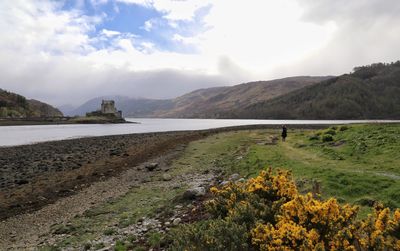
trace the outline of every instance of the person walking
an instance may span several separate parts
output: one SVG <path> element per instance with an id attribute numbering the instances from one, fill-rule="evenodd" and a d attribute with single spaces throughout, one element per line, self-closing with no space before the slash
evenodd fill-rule
<path id="1" fill-rule="evenodd" d="M 284 143 L 287 136 L 287 128 L 284 124 L 282 127 L 282 132 L 281 137 L 282 135 L 282 140 Z"/>

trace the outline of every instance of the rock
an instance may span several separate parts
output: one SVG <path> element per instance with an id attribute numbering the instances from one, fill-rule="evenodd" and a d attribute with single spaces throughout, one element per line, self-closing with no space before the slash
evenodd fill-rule
<path id="1" fill-rule="evenodd" d="M 145 167 L 148 171 L 152 171 L 157 168 L 159 164 L 157 163 L 150 163 L 145 166 Z"/>
<path id="2" fill-rule="evenodd" d="M 185 199 L 192 200 L 198 197 L 204 196 L 206 193 L 206 191 L 204 187 L 194 187 L 189 189 L 184 192 L 183 197 Z"/>
<path id="3" fill-rule="evenodd" d="M 226 186 L 225 185 L 229 184 L 229 181 L 223 181 L 219 184 L 222 186 Z"/>
<path id="4" fill-rule="evenodd" d="M 163 173 L 162 178 L 164 181 L 168 181 L 172 180 L 172 176 L 169 174 L 164 174 Z"/>
<path id="5" fill-rule="evenodd" d="M 15 181 L 15 184 L 19 185 L 28 184 L 29 182 L 29 181 L 24 179 L 20 179 L 20 180 Z"/>
<path id="6" fill-rule="evenodd" d="M 142 183 L 146 183 L 151 182 L 151 178 L 150 177 L 146 177 L 140 182 Z"/>
<path id="7" fill-rule="evenodd" d="M 181 223 L 182 219 L 181 221 L 181 218 L 175 218 L 172 223 L 172 224 L 176 226 L 177 225 L 180 223 Z"/>
<path id="8" fill-rule="evenodd" d="M 243 178 L 241 178 L 236 181 L 238 182 L 245 182 L 245 179 Z"/>
<path id="9" fill-rule="evenodd" d="M 240 177 L 241 176 L 237 173 L 235 173 L 233 174 L 229 177 L 230 182 L 231 181 L 235 181 L 239 179 Z"/>

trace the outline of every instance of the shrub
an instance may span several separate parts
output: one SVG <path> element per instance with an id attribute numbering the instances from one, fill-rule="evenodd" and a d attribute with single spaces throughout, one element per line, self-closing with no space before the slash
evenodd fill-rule
<path id="1" fill-rule="evenodd" d="M 325 135 L 333 135 L 331 136 L 336 135 L 336 130 L 331 128 L 330 128 L 325 131 L 324 132 Z"/>
<path id="2" fill-rule="evenodd" d="M 329 134 L 324 134 L 322 137 L 322 142 L 329 142 L 333 141 L 333 136 Z"/>
<path id="3" fill-rule="evenodd" d="M 345 125 L 343 125 L 339 127 L 339 131 L 345 131 L 349 129 L 349 127 Z"/>
<path id="4" fill-rule="evenodd" d="M 389 209 L 376 204 L 374 213 L 365 220 L 356 220 L 358 207 L 347 205 L 340 205 L 336 199 L 320 200 L 313 197 L 310 193 L 305 195 L 299 194 L 289 172 L 280 171 L 274 176 L 271 169 L 267 171 L 262 171 L 259 176 L 242 183 L 229 183 L 219 188 L 215 187 L 211 188 L 213 197 L 206 205 L 213 217 L 212 219 L 190 225 L 185 225 L 175 231 L 173 236 L 180 236 L 172 242 L 172 250 L 400 250 L 400 211 L 398 208 L 392 215 Z"/>
<path id="5" fill-rule="evenodd" d="M 309 140 L 318 140 L 321 138 L 317 135 L 311 135 L 309 138 Z"/>
<path id="6" fill-rule="evenodd" d="M 147 243 L 151 246 L 149 247 L 156 248 L 160 248 L 164 243 L 164 239 L 162 235 L 158 232 L 154 231 L 156 232 L 149 232 L 147 235 Z"/>
<path id="7" fill-rule="evenodd" d="M 250 235 L 245 226 L 237 224 L 231 220 L 216 219 L 215 220 L 202 221 L 192 225 L 184 225 L 177 230 L 172 231 L 171 236 L 173 239 L 172 248 L 169 250 L 182 250 L 201 251 L 206 250 L 210 251 L 223 250 L 250 250 L 251 243 L 249 243 Z"/>
<path id="8" fill-rule="evenodd" d="M 115 234 L 117 231 L 115 229 L 111 228 L 106 228 L 108 229 L 104 230 L 104 235 L 108 235 L 107 236 Z"/>

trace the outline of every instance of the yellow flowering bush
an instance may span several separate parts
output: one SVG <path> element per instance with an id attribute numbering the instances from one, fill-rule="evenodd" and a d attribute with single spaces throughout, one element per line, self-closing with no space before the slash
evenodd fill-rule
<path id="1" fill-rule="evenodd" d="M 381 205 L 376 205 L 374 213 L 364 220 L 356 220 L 358 208 L 350 205 L 340 205 L 336 199 L 320 200 L 309 194 L 303 195 L 299 193 L 292 179 L 290 172 L 281 170 L 274 174 L 271 169 L 263 171 L 256 177 L 243 182 L 229 183 L 221 187 L 214 187 L 210 189 L 214 197 L 205 204 L 217 223 L 224 225 L 225 236 L 240 236 L 245 238 L 235 238 L 236 242 L 241 239 L 241 250 L 400 250 L 400 209 L 396 210 L 392 213 Z M 213 250 L 224 250 L 216 248 L 215 237 L 203 236 L 205 240 L 214 240 Z M 233 229 L 226 226 L 237 226 Z M 239 233 L 238 226 L 242 226 Z M 192 243 L 187 245 L 193 247 Z M 240 246 L 237 242 L 235 246 Z"/>
<path id="2" fill-rule="evenodd" d="M 362 250 L 400 250 L 400 209 L 395 210 L 392 218 L 389 208 L 384 208 L 381 204 L 375 206 L 374 215 L 369 215 L 367 219 L 363 221 L 358 223 L 360 231 L 355 232 L 359 241 L 359 245 Z"/>

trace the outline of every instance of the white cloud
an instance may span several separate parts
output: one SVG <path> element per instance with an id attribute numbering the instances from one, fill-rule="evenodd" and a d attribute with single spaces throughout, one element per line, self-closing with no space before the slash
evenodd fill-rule
<path id="1" fill-rule="evenodd" d="M 151 20 L 147 20 L 144 24 L 143 29 L 145 29 L 147 31 L 151 31 L 151 30 L 153 27 L 153 21 Z"/>
<path id="2" fill-rule="evenodd" d="M 180 53 L 166 50 L 153 43 L 133 34 L 122 33 L 116 30 L 103 29 L 97 37 L 92 37 L 97 24 L 104 20 L 105 16 L 86 17 L 80 10 L 62 11 L 59 2 L 51 1 L 0 1 L 0 87 L 15 91 L 25 95 L 57 103 L 79 102 L 97 95 L 118 94 L 164 98 L 174 96 L 198 87 L 225 84 L 235 84 L 246 81 L 298 75 L 315 75 L 338 74 L 350 71 L 353 66 L 381 61 L 393 61 L 400 58 L 398 47 L 400 40 L 400 19 L 397 14 L 400 9 L 400 2 L 392 0 L 385 4 L 378 0 L 349 2 L 344 0 L 333 1 L 289 0 L 272 1 L 260 0 L 247 1 L 243 0 L 228 1 L 172 0 L 115 0 L 138 4 L 163 12 L 170 25 L 175 25 L 177 32 L 170 37 L 170 42 L 196 48 L 196 53 Z M 205 29 L 189 34 L 179 32 L 179 21 L 193 19 L 197 10 L 210 4 L 211 8 L 204 20 Z M 142 28 L 154 33 L 155 21 L 150 18 Z M 108 0 L 91 0 L 96 5 L 104 4 Z M 100 49 L 93 45 L 104 41 Z"/>
<path id="3" fill-rule="evenodd" d="M 117 0 L 115 1 L 130 4 L 135 4 L 153 8 L 161 12 L 165 13 L 164 17 L 169 20 L 173 21 L 182 20 L 192 20 L 196 11 L 200 8 L 208 5 L 214 1 L 208 0 Z"/>
<path id="4" fill-rule="evenodd" d="M 121 32 L 111 30 L 103 29 L 101 33 L 107 37 L 112 37 L 117 36 L 121 34 Z"/>

